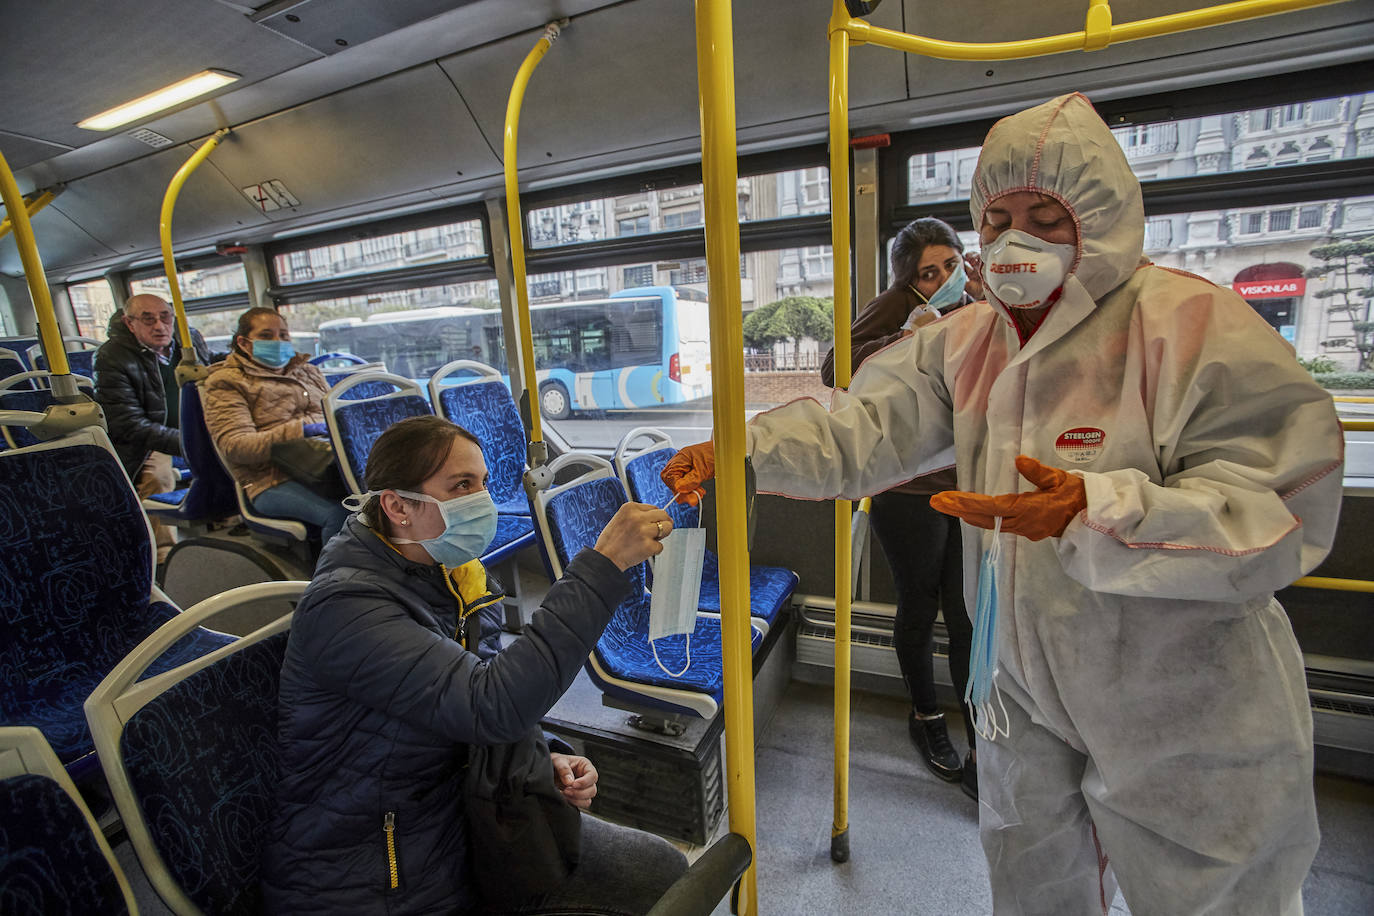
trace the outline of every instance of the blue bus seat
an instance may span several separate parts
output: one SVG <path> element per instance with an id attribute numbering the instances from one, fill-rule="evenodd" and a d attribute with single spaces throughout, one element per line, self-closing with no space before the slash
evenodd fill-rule
<path id="1" fill-rule="evenodd" d="M 416 381 L 399 376 L 381 372 L 370 371 L 350 374 L 332 386 L 323 404 L 326 420 L 345 484 L 356 494 L 367 492 L 364 485 L 366 462 L 370 449 L 382 432 L 401 419 L 433 414 Z M 359 389 L 381 392 L 358 398 Z"/>
<path id="2" fill-rule="evenodd" d="M 470 360 L 458 360 L 441 367 L 429 381 L 430 400 L 439 414 L 473 433 L 480 441 L 489 476 L 488 488 L 500 514 L 530 516 L 530 508 L 522 482 L 526 464 L 526 433 L 511 393 L 495 369 L 482 363 Z M 465 378 L 452 386 L 443 385 L 444 379 L 456 372 L 465 370 L 476 373 L 476 378 Z"/>
<path id="3" fill-rule="evenodd" d="M 311 357 L 308 362 L 316 367 L 343 368 L 358 366 L 364 366 L 369 364 L 368 360 L 355 354 L 338 352 L 330 352 Z M 332 366 L 329 364 L 338 364 Z"/>
<path id="4" fill-rule="evenodd" d="M 189 381 L 182 386 L 180 394 L 180 432 L 185 459 L 174 457 L 172 462 L 184 469 L 183 478 L 188 484 L 169 493 L 155 494 L 142 501 L 146 512 L 169 524 L 195 525 L 227 518 L 238 513 L 233 482 L 219 461 L 205 423 L 200 391 L 195 383 Z"/>
<path id="5" fill-rule="evenodd" d="M 71 373 L 93 379 L 94 375 L 93 364 L 96 352 L 101 345 L 101 341 L 85 337 L 70 337 L 62 339 Z M 41 344 L 36 343 L 27 350 L 28 363 L 35 369 L 48 370 L 47 362 L 42 352 Z"/>
<path id="6" fill-rule="evenodd" d="M 136 902 L 130 886 L 95 819 L 42 734 L 33 727 L 0 727 L 0 866 L 0 912 L 17 916 L 35 916 L 52 913 L 137 913 Z"/>
<path id="7" fill-rule="evenodd" d="M 522 481 L 525 468 L 525 431 L 510 393 L 497 370 L 482 363 L 470 360 L 457 360 L 442 366 L 428 382 L 430 402 L 440 415 L 467 429 L 479 440 L 489 475 L 488 488 L 498 511 L 497 535 L 482 560 L 489 568 L 510 557 L 519 550 L 535 544 L 534 528 Z M 476 374 L 476 378 L 467 378 L 452 386 L 443 386 L 443 381 L 453 373 L 467 370 Z M 512 577 L 512 586 L 519 586 L 517 574 Z"/>
<path id="8" fill-rule="evenodd" d="M 22 371 L 28 371 L 35 368 L 29 361 L 28 354 L 31 348 L 39 343 L 38 338 L 31 336 L 11 337 L 0 338 L 0 348 L 12 354 L 23 366 Z"/>
<path id="9" fill-rule="evenodd" d="M 287 546 L 308 542 L 312 537 L 317 541 L 322 533 L 318 526 L 310 525 L 300 520 L 267 516 L 252 506 L 243 487 L 228 471 L 228 465 L 213 436 L 209 435 L 207 427 L 207 440 L 220 472 L 230 483 L 238 509 L 246 527 L 254 536 L 266 541 Z M 203 383 L 197 383 L 198 401 L 201 405 L 201 419 L 203 424 Z M 183 445 L 188 444 L 183 435 Z M 183 406 L 186 401 L 183 392 Z"/>
<path id="10" fill-rule="evenodd" d="M 263 908 L 258 869 L 279 770 L 277 694 L 291 616 L 290 612 L 210 654 L 169 671 L 155 682 L 139 684 L 151 661 L 196 628 L 211 625 L 219 614 L 268 599 L 297 600 L 309 583 L 288 580 L 244 586 L 202 601 L 143 641 L 94 690 L 85 706 L 99 758 L 134 852 L 158 895 L 176 913 L 259 914 Z"/>
<path id="11" fill-rule="evenodd" d="M 157 628 L 180 614 L 153 585 L 153 536 L 131 484 L 102 429 L 86 428 L 61 439 L 0 453 L 0 551 L 6 558 L 0 577 L 0 725 L 34 725 L 44 733 L 59 758 L 78 781 L 95 772 L 92 741 L 80 706 L 91 691 L 126 653 Z M 230 637 L 193 627 L 149 671 L 160 672 L 227 643 Z"/>
<path id="12" fill-rule="evenodd" d="M 334 371 L 323 371 L 326 382 L 332 388 L 358 374 L 385 374 L 387 370 L 384 364 L 363 362 L 362 364 Z M 392 386 L 381 380 L 370 380 L 365 382 L 347 387 L 341 397 L 347 400 L 356 400 L 384 396 L 392 392 Z"/>
<path id="13" fill-rule="evenodd" d="M 41 413 L 56 402 L 46 382 L 51 374 L 43 370 L 34 370 L 0 381 L 0 410 L 14 410 Z M 37 444 L 41 441 L 25 427 L 5 424 L 0 432 L 10 448 L 19 448 Z M 88 379 L 77 375 L 76 379 L 78 388 L 93 397 L 93 383 Z M 15 387 L 6 387 L 4 382 L 12 382 Z"/>
<path id="14" fill-rule="evenodd" d="M 647 426 L 630 430 L 617 446 L 613 459 L 617 473 L 633 500 L 662 507 L 673 495 L 659 475 L 676 451 L 665 433 Z M 750 564 L 750 612 L 752 617 L 771 627 L 790 600 L 799 582 L 798 574 L 784 567 Z M 699 608 L 704 611 L 719 613 L 721 609 L 718 556 L 708 549 L 704 559 Z M 697 527 L 700 513 L 696 508 L 673 501 L 667 509 L 676 527 Z M 652 445 L 632 454 L 631 443 L 640 438 L 649 438 Z"/>
<path id="15" fill-rule="evenodd" d="M 714 717 L 723 698 L 720 618 L 700 614 L 690 642 L 691 665 L 679 679 L 668 676 L 656 663 L 647 638 L 650 601 L 645 563 L 628 570 L 633 582 L 632 592 L 617 608 L 585 666 L 590 677 L 606 695 L 660 712 L 697 716 L 707 719 Z M 610 463 L 596 456 L 573 452 L 559 457 L 549 466 L 554 475 L 576 464 L 590 468 L 572 480 L 540 492 L 535 504 L 537 522 L 554 576 L 561 576 L 565 565 L 582 549 L 594 546 L 599 533 L 628 498 Z M 686 661 L 686 637 L 671 637 L 657 641 L 659 657 L 668 668 L 680 669 Z M 761 646 L 763 633 L 751 626 L 752 652 Z"/>
<path id="16" fill-rule="evenodd" d="M 19 388 L 32 389 L 34 385 L 27 376 L 23 379 L 16 378 L 30 371 L 29 367 L 19 353 L 11 349 L 0 347 L 0 384 L 7 388 Z"/>

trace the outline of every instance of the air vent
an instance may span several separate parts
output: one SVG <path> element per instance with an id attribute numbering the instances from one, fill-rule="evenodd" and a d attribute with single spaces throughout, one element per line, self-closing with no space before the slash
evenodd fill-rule
<path id="1" fill-rule="evenodd" d="M 146 128 L 139 128 L 127 132 L 126 135 L 153 148 L 160 148 L 173 145 L 173 141 L 166 137 Z"/>

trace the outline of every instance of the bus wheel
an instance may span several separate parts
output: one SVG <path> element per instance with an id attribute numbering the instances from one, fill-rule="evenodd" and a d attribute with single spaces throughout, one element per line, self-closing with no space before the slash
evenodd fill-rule
<path id="1" fill-rule="evenodd" d="M 572 412 L 569 394 L 565 386 L 561 382 L 554 381 L 545 383 L 540 389 L 540 403 L 541 411 L 545 417 L 551 420 L 562 420 L 568 418 Z"/>

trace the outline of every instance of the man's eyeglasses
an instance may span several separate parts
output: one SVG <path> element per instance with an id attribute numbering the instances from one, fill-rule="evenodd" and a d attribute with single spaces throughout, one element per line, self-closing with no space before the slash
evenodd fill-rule
<path id="1" fill-rule="evenodd" d="M 174 317 L 171 313 L 157 314 L 148 313 L 132 317 L 133 319 L 146 326 L 152 326 L 159 323 L 170 325 L 174 324 Z"/>

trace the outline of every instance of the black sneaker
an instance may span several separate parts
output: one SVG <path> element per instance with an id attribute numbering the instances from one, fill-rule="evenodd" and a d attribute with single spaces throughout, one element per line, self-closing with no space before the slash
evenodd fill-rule
<path id="1" fill-rule="evenodd" d="M 968 796 L 974 800 L 978 801 L 978 784 L 977 765 L 971 752 L 965 757 L 962 768 L 961 789 Z"/>
<path id="2" fill-rule="evenodd" d="M 941 779 L 948 782 L 960 781 L 962 773 L 959 757 L 948 736 L 943 714 L 938 714 L 929 718 L 917 718 L 913 711 L 909 718 L 909 733 L 922 758 L 928 767 Z"/>

